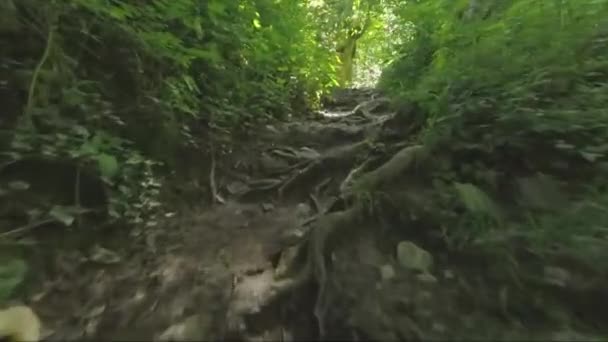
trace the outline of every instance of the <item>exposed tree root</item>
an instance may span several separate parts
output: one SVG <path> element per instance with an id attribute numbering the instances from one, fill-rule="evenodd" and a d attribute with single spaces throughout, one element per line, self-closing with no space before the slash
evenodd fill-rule
<path id="1" fill-rule="evenodd" d="M 325 241 L 333 237 L 344 227 L 350 227 L 359 218 L 363 215 L 364 211 L 361 204 L 355 203 L 352 207 L 343 211 L 335 212 L 323 215 L 317 218 L 316 223 L 310 231 L 308 238 L 301 242 L 301 244 L 307 243 L 309 250 L 302 246 L 301 250 L 308 252 L 309 260 L 311 255 L 325 254 Z M 372 190 L 380 186 L 386 182 L 390 183 L 394 181 L 409 169 L 415 166 L 427 156 L 427 150 L 422 146 L 414 146 L 404 148 L 396 154 L 388 161 L 378 168 L 368 173 L 361 176 L 354 184 L 362 184 L 373 187 L 368 189 Z M 303 271 L 307 271 L 305 267 Z"/>
<path id="2" fill-rule="evenodd" d="M 358 156 L 369 151 L 371 147 L 367 141 L 362 141 L 357 143 L 334 149 L 325 154 L 320 157 L 308 162 L 305 168 L 298 170 L 288 179 L 281 186 L 278 191 L 280 198 L 291 190 L 304 184 L 312 182 L 322 175 L 326 174 L 328 170 L 341 169 L 350 168 L 355 162 Z"/>
<path id="3" fill-rule="evenodd" d="M 370 158 L 365 160 L 365 161 L 355 168 L 351 170 L 340 186 L 339 189 L 342 194 L 346 193 L 350 188 L 355 179 L 365 171 L 374 160 L 374 158 Z"/>
<path id="4" fill-rule="evenodd" d="M 217 188 L 215 180 L 215 173 L 216 165 L 214 153 L 212 148 L 211 157 L 211 166 L 209 175 L 209 179 L 211 194 L 211 199 L 212 203 L 219 203 L 224 204 L 225 200 L 220 196 L 218 191 Z"/>
<path id="5" fill-rule="evenodd" d="M 392 183 L 403 175 L 403 173 L 425 162 L 429 156 L 429 152 L 423 145 L 415 145 L 406 147 L 397 152 L 391 159 L 376 169 L 368 173 L 363 175 L 355 182 L 354 186 L 359 186 L 370 190 L 377 189 L 386 184 Z"/>
<path id="6" fill-rule="evenodd" d="M 362 203 L 355 202 L 351 207 L 344 210 L 316 216 L 311 229 L 292 246 L 290 250 L 283 253 L 281 260 L 283 270 L 275 276 L 277 278 L 272 290 L 272 295 L 269 301 L 274 301 L 279 297 L 297 290 L 314 280 L 318 289 L 314 312 L 319 327 L 319 338 L 325 337 L 325 315 L 330 294 L 327 289 L 328 275 L 327 257 L 339 244 L 352 237 L 357 235 L 355 231 L 360 225 L 361 220 L 368 214 Z M 353 184 L 363 185 L 372 190 L 385 184 L 393 182 L 428 156 L 428 151 L 422 146 L 405 147 L 397 153 L 387 162 L 376 169 L 359 177 Z M 359 153 L 366 150 L 368 145 L 363 143 L 358 143 L 328 157 L 322 158 L 331 166 L 342 166 L 346 163 L 352 164 Z M 283 191 L 313 177 L 315 173 L 321 171 L 321 165 L 328 166 L 318 159 L 316 163 L 312 163 L 305 170 L 282 187 Z M 365 162 L 352 171 L 351 175 L 356 174 L 367 167 Z"/>
<path id="7" fill-rule="evenodd" d="M 345 229 L 357 227 L 356 223 L 363 217 L 364 212 L 362 206 L 356 205 L 346 210 L 327 214 L 319 218 L 315 225 L 309 232 L 307 238 L 298 245 L 298 256 L 287 262 L 285 275 L 296 274 L 289 278 L 279 279 L 275 285 L 274 292 L 278 296 L 286 292 L 292 291 L 313 279 L 318 282 L 321 288 L 326 279 L 325 255 L 327 255 L 327 251 L 335 247 L 336 243 L 343 239 L 338 239 Z"/>

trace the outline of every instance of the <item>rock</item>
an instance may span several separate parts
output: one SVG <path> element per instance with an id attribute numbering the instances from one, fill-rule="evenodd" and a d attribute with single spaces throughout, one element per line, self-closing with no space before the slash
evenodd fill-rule
<path id="1" fill-rule="evenodd" d="M 432 284 L 437 283 L 437 278 L 432 275 L 428 273 L 421 273 L 423 274 L 418 274 L 416 277 L 420 282 Z"/>
<path id="2" fill-rule="evenodd" d="M 418 316 L 424 318 L 428 319 L 432 317 L 433 315 L 433 310 L 429 309 L 422 309 L 417 312 Z"/>
<path id="3" fill-rule="evenodd" d="M 383 112 L 390 111 L 390 99 L 382 97 L 380 98 L 374 99 L 362 102 L 357 105 L 353 110 L 353 114 L 362 114 L 365 116 L 373 114 L 377 114 Z"/>
<path id="4" fill-rule="evenodd" d="M 121 262 L 122 258 L 115 252 L 97 245 L 92 250 L 90 254 L 89 259 L 90 260 L 97 263 L 109 265 L 110 264 L 115 264 Z"/>
<path id="5" fill-rule="evenodd" d="M 279 159 L 275 158 L 265 153 L 261 155 L 260 162 L 260 166 L 262 170 L 269 171 L 275 171 L 283 169 L 288 167 L 289 165 L 286 161 Z"/>
<path id="6" fill-rule="evenodd" d="M 3 340 L 14 341 L 37 341 L 40 339 L 42 324 L 39 317 L 37 315 L 29 306 L 17 305 L 0 310 L 0 334 L 2 334 Z"/>
<path id="7" fill-rule="evenodd" d="M 309 204 L 303 203 L 299 203 L 296 207 L 296 216 L 301 219 L 309 217 L 312 213 L 312 209 Z"/>
<path id="8" fill-rule="evenodd" d="M 263 203 L 262 205 L 262 209 L 266 212 L 271 211 L 275 208 L 273 204 L 271 203 Z"/>
<path id="9" fill-rule="evenodd" d="M 266 125 L 265 128 L 267 131 L 273 134 L 279 134 L 280 132 L 275 126 L 271 125 Z"/>
<path id="10" fill-rule="evenodd" d="M 572 278 L 570 272 L 562 268 L 558 267 L 550 266 L 546 266 L 544 269 L 544 278 L 547 283 L 553 285 L 562 287 L 566 287 L 568 283 L 570 283 Z"/>
<path id="11" fill-rule="evenodd" d="M 10 190 L 18 191 L 22 191 L 27 190 L 30 188 L 30 184 L 24 181 L 16 180 L 18 181 L 13 181 L 8 183 L 7 185 Z"/>
<path id="12" fill-rule="evenodd" d="M 455 277 L 454 272 L 452 270 L 446 269 L 448 270 L 444 270 L 443 274 L 445 279 L 454 279 Z"/>
<path id="13" fill-rule="evenodd" d="M 423 340 L 423 336 L 424 336 L 422 331 L 416 322 L 411 318 L 406 315 L 397 318 L 394 327 L 397 331 L 398 334 L 402 341 L 411 341 L 413 340 L 418 341 Z"/>
<path id="14" fill-rule="evenodd" d="M 586 341 L 596 340 L 598 341 L 603 339 L 595 339 L 591 338 L 588 336 L 584 336 L 581 334 L 575 331 L 567 330 L 563 330 L 561 331 L 557 331 L 553 333 L 551 339 L 554 341 Z"/>
<path id="15" fill-rule="evenodd" d="M 307 147 L 303 147 L 299 150 L 301 151 L 298 151 L 297 156 L 302 159 L 315 159 L 320 157 L 321 156 L 317 151 Z"/>
<path id="16" fill-rule="evenodd" d="M 158 338 L 159 341 L 192 341 L 209 339 L 208 331 L 212 327 L 210 326 L 211 320 L 209 316 L 195 315 L 189 317 L 182 322 L 173 325 L 166 329 Z"/>
<path id="17" fill-rule="evenodd" d="M 290 268 L 294 263 L 299 251 L 298 246 L 292 246 L 283 251 L 280 258 L 277 266 L 275 270 L 275 277 L 278 279 L 286 277 L 288 272 Z"/>
<path id="18" fill-rule="evenodd" d="M 386 281 L 390 280 L 394 278 L 396 273 L 392 265 L 386 264 L 388 265 L 385 265 L 381 266 L 380 271 L 382 279 L 382 280 Z"/>
<path id="19" fill-rule="evenodd" d="M 252 336 L 247 336 L 246 341 L 251 342 L 255 342 L 276 341 L 282 341 L 283 333 L 282 335 L 282 330 L 280 327 L 276 327 L 276 328 L 269 330 L 264 331 L 263 333 L 258 335 Z"/>
<path id="20" fill-rule="evenodd" d="M 417 296 L 418 299 L 424 301 L 429 301 L 433 298 L 433 294 L 431 292 L 427 291 L 421 291 Z"/>
<path id="21" fill-rule="evenodd" d="M 251 190 L 251 188 L 246 184 L 242 182 L 238 181 L 235 181 L 228 184 L 226 188 L 231 195 L 241 194 Z"/>
<path id="22" fill-rule="evenodd" d="M 432 325 L 432 330 L 437 332 L 439 333 L 443 333 L 447 330 L 445 326 L 437 322 L 434 322 Z"/>
<path id="23" fill-rule="evenodd" d="M 419 271 L 424 273 L 428 273 L 433 263 L 433 258 L 431 254 L 425 250 L 419 247 L 413 243 L 409 241 L 403 241 L 398 244 L 397 249 L 397 259 L 400 265 L 405 268 L 411 270 Z"/>

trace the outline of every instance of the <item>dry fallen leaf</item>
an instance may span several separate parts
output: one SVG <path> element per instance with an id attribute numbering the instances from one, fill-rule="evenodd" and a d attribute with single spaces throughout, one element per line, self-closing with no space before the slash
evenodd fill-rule
<path id="1" fill-rule="evenodd" d="M 115 252 L 105 248 L 96 245 L 92 250 L 89 257 L 89 260 L 99 263 L 104 264 L 115 264 L 121 262 L 121 257 Z"/>

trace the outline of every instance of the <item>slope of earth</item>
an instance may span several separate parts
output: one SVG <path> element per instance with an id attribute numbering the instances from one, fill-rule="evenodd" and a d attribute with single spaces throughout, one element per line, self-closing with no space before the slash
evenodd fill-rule
<path id="1" fill-rule="evenodd" d="M 514 277 L 510 261 L 500 254 L 480 250 L 451 251 L 428 229 L 435 215 L 431 204 L 437 194 L 425 182 L 425 159 L 438 160 L 440 155 L 429 155 L 403 135 L 405 125 L 415 131 L 418 120 L 413 108 L 394 108 L 388 100 L 374 90 L 342 90 L 327 101 L 327 108 L 312 120 L 270 125 L 256 135 L 257 143 L 246 143 L 231 153 L 215 172 L 215 206 L 182 209 L 151 228 L 140 231 L 134 239 L 121 232 L 97 240 L 101 243 L 82 249 L 56 249 L 38 260 L 45 271 L 29 286 L 26 301 L 41 315 L 48 340 L 102 339 L 107 340 L 299 340 L 336 339 L 359 340 L 496 339 L 510 340 L 587 339 L 606 332 L 602 323 L 606 313 L 594 303 L 607 299 L 605 276 L 553 260 L 525 259 Z M 376 195 L 372 196 L 369 189 L 381 189 L 386 193 L 404 188 L 396 204 L 394 195 L 389 205 Z"/>
<path id="2" fill-rule="evenodd" d="M 303 165 L 310 164 L 326 155 L 340 157 L 345 149 L 353 159 L 367 130 L 360 125 L 341 120 L 333 122 L 310 121 L 268 126 L 253 139 L 260 142 L 245 145 L 225 158 L 234 162 L 219 163 L 214 180 L 217 184 L 216 204 L 212 207 L 194 206 L 173 212 L 155 226 L 129 232 L 123 231 L 107 232 L 91 241 L 90 237 L 72 238 L 74 232 L 56 234 L 46 242 L 52 249 L 39 249 L 39 254 L 32 257 L 34 277 L 28 282 L 22 300 L 31 305 L 40 316 L 44 324 L 43 336 L 49 340 L 101 339 L 106 340 L 161 340 L 241 338 L 278 338 L 276 334 L 293 335 L 306 339 L 315 336 L 314 322 L 304 313 L 295 321 L 276 324 L 284 313 L 271 313 L 273 322 L 267 323 L 262 318 L 249 326 L 242 322 L 245 312 L 254 312 L 265 303 L 266 290 L 271 283 L 280 252 L 286 244 L 304 234 L 298 229 L 316 217 L 329 200 L 320 196 L 313 201 L 309 196 L 291 196 L 293 200 L 275 196 L 287 189 L 298 188 L 289 182 Z M 305 305 L 311 302 L 310 298 L 303 298 L 291 303 Z M 330 176 L 323 170 L 319 170 L 321 176 Z M 252 144 L 257 152 L 252 156 Z M 324 187 L 332 185 L 326 181 Z"/>

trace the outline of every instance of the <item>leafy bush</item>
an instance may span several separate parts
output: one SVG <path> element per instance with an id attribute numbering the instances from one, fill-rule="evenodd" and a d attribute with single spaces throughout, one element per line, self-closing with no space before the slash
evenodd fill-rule
<path id="1" fill-rule="evenodd" d="M 7 85 L 17 101 L 6 102 L 5 111 L 10 120 L 2 122 L 3 166 L 34 159 L 71 163 L 84 173 L 95 175 L 106 183 L 109 203 L 107 213 L 112 217 L 138 222 L 160 206 L 158 197 L 162 171 L 171 168 L 184 150 L 199 148 L 207 130 L 219 126 L 230 129 L 266 120 L 285 118 L 315 104 L 321 92 L 334 83 L 335 60 L 332 51 L 317 44 L 315 23 L 305 4 L 295 1 L 252 0 L 232 2 L 217 0 L 156 0 L 144 3 L 134 0 L 115 1 L 91 0 L 50 1 L 30 0 L 17 2 L 6 0 L 12 10 L 0 15 L 22 24 L 5 27 L 0 63 L 11 82 Z"/>
<path id="2" fill-rule="evenodd" d="M 537 248 L 550 239 L 571 241 L 578 236 L 591 236 L 601 220 L 600 215 L 586 215 L 583 221 L 573 222 L 576 210 L 540 211 L 520 203 L 513 209 L 519 195 L 515 189 L 518 181 L 524 177 L 546 174 L 556 177 L 558 191 L 565 192 L 575 208 L 587 208 L 605 196 L 607 189 L 603 176 L 608 155 L 608 101 L 607 82 L 608 70 L 607 1 L 543 1 L 521 0 L 480 2 L 479 1 L 411 1 L 397 9 L 402 25 L 409 23 L 410 31 L 404 38 L 399 57 L 383 72 L 379 85 L 393 96 L 415 102 L 424 112 L 427 122 L 417 138 L 431 147 L 450 152 L 451 160 L 447 170 L 441 171 L 448 182 L 472 183 L 492 194 L 504 206 L 510 207 L 509 214 L 519 222 L 518 227 Z M 481 225 L 494 235 L 507 228 L 485 221 Z M 479 225 L 463 219 L 462 228 L 466 230 Z M 550 238 L 549 234 L 560 235 L 561 239 Z M 526 217 L 533 217 L 534 225 Z"/>

